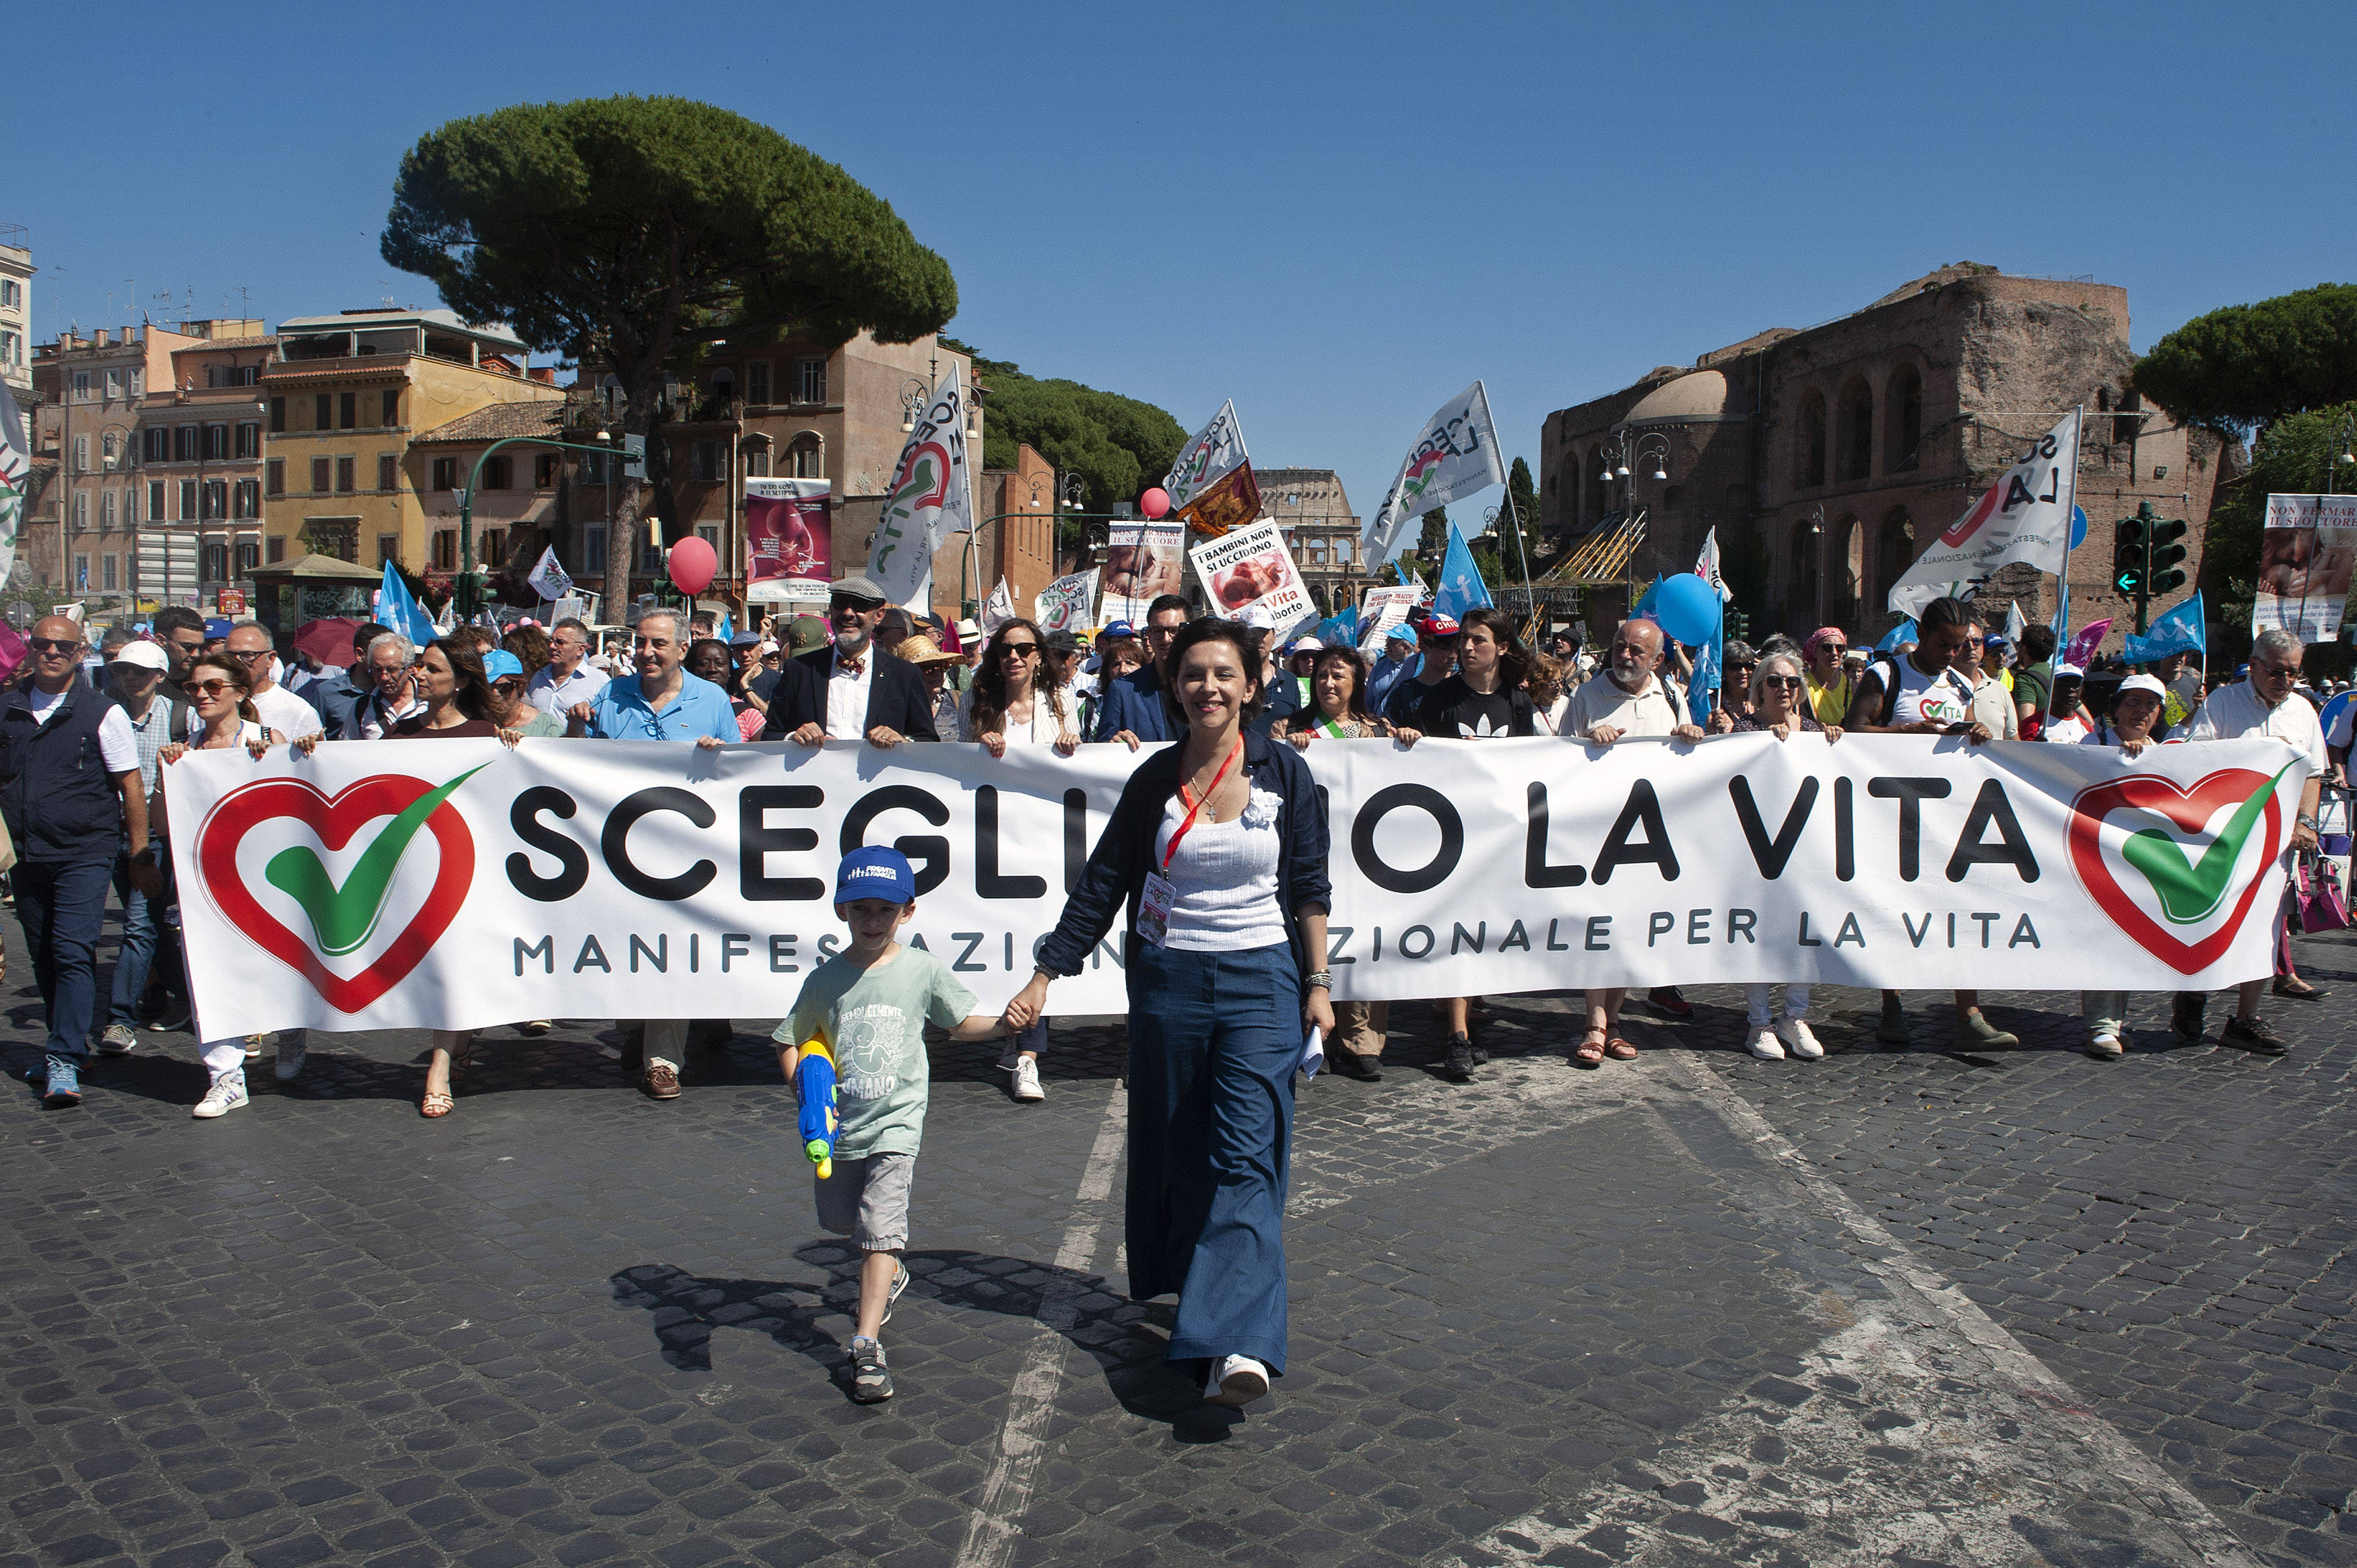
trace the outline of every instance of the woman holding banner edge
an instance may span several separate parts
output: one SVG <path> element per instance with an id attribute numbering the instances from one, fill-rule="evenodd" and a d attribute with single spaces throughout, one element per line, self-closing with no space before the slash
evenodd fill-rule
<path id="1" fill-rule="evenodd" d="M 1333 1029 L 1327 945 L 1329 830 L 1325 805 L 1298 751 L 1246 727 L 1264 700 L 1259 639 L 1233 622 L 1204 618 L 1180 629 L 1167 656 L 1171 680 L 1162 694 L 1181 740 L 1146 758 L 1132 774 L 1055 930 L 1041 945 L 1035 976 L 1007 1006 L 1007 1023 L 1019 1029 L 1041 1016 L 1050 980 L 1079 972 L 1116 917 L 1127 912 L 1124 946 L 1130 1028 L 1130 1152 L 1125 1219 L 1133 1299 L 1179 1294 L 1168 1360 L 1203 1365 L 1205 1400 L 1238 1409 L 1265 1395 L 1286 1367 L 1286 1318 L 1282 1219 L 1288 1176 L 1294 1072 L 1302 1056 L 1304 1025 Z"/>

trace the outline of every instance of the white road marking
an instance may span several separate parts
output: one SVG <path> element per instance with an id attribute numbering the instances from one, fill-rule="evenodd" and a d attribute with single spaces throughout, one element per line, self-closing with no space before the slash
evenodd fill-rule
<path id="1" fill-rule="evenodd" d="M 1073 1349 L 1064 1335 L 1078 1323 L 1070 1300 L 1083 1293 L 1071 1277 L 1093 1260 L 1111 1214 L 1108 1204 L 1126 1135 L 1126 1085 L 1117 1080 L 1084 1168 L 1075 1201 L 1076 1213 L 1053 1260 L 1061 1273 L 1044 1290 L 1038 1315 L 1043 1330 L 1037 1335 L 1013 1383 L 996 1455 L 952 1568 L 1006 1568 L 1021 1533 L 1018 1520 L 1028 1507 L 1045 1445 L 1041 1440 Z"/>

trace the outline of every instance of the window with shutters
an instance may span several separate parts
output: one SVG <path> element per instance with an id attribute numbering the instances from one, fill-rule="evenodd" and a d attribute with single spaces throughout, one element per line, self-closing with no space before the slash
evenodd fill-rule
<path id="1" fill-rule="evenodd" d="M 716 440 L 698 440 L 692 445 L 692 478 L 698 482 L 716 482 L 724 477 L 725 444 Z"/>
<path id="2" fill-rule="evenodd" d="M 105 371 L 105 397 L 108 402 L 120 401 L 124 394 L 124 382 L 121 370 L 110 369 Z"/>
<path id="3" fill-rule="evenodd" d="M 230 427 L 225 424 L 210 424 L 204 426 L 203 447 L 205 458 L 210 461 L 226 460 L 230 453 Z"/>
<path id="4" fill-rule="evenodd" d="M 115 528 L 117 518 L 115 492 L 109 490 L 101 493 L 99 512 L 101 531 L 111 531 Z"/>
<path id="5" fill-rule="evenodd" d="M 433 535 L 431 562 L 433 568 L 443 571 L 456 571 L 457 560 L 457 534 L 456 530 L 438 530 Z"/>
<path id="6" fill-rule="evenodd" d="M 336 489 L 338 493 L 352 493 L 357 489 L 356 476 L 356 458 L 350 456 L 340 456 L 336 459 Z"/>
<path id="7" fill-rule="evenodd" d="M 495 571 L 503 568 L 506 559 L 505 533 L 503 530 L 490 529 L 482 533 L 478 561 L 479 564 Z"/>
<path id="8" fill-rule="evenodd" d="M 73 391 L 73 400 L 77 402 L 86 402 L 91 400 L 91 378 L 89 371 L 75 371 L 72 378 Z"/>
<path id="9" fill-rule="evenodd" d="M 437 491 L 451 491 L 456 489 L 457 481 L 456 457 L 435 457 L 432 462 L 432 489 Z"/>
<path id="10" fill-rule="evenodd" d="M 167 520 L 166 485 L 163 480 L 149 481 L 147 489 L 146 517 L 149 521 L 162 522 Z"/>
<path id="11" fill-rule="evenodd" d="M 823 359 L 807 359 L 796 361 L 797 402 L 803 403 L 824 403 L 827 400 L 826 361 Z"/>
<path id="12" fill-rule="evenodd" d="M 193 521 L 197 518 L 199 487 L 194 479 L 179 481 L 178 519 L 181 521 Z"/>
<path id="13" fill-rule="evenodd" d="M 112 553 L 102 555 L 102 588 L 106 591 L 115 591 L 118 585 L 118 556 Z"/>
<path id="14" fill-rule="evenodd" d="M 770 447 L 766 445 L 757 445 L 748 448 L 747 455 L 747 472 L 749 477 L 768 477 L 770 473 Z"/>
<path id="15" fill-rule="evenodd" d="M 749 404 L 765 405 L 770 402 L 770 364 L 766 361 L 749 363 L 747 367 L 747 399 Z"/>
<path id="16" fill-rule="evenodd" d="M 201 583 L 213 584 L 227 581 L 229 562 L 229 545 L 227 541 L 205 541 L 200 547 L 199 578 Z"/>
<path id="17" fill-rule="evenodd" d="M 284 434 L 286 430 L 286 399 L 283 396 L 276 396 L 269 399 L 269 420 L 270 431 L 274 434 Z"/>
<path id="18" fill-rule="evenodd" d="M 177 462 L 193 462 L 199 459 L 199 428 L 192 424 L 177 426 L 173 434 L 174 445 L 173 460 Z"/>
<path id="19" fill-rule="evenodd" d="M 353 392 L 339 393 L 339 427 L 347 430 L 357 428 L 357 394 Z"/>
<path id="20" fill-rule="evenodd" d="M 200 521 L 211 521 L 225 518 L 228 514 L 228 488 L 226 480 L 209 480 L 204 483 L 203 499 L 203 510 Z"/>
<path id="21" fill-rule="evenodd" d="M 398 459 L 394 455 L 385 454 L 378 456 L 377 464 L 377 489 L 382 492 L 391 492 L 398 489 Z"/>
<path id="22" fill-rule="evenodd" d="M 89 527 L 88 497 L 84 494 L 76 494 L 72 499 L 73 531 L 78 532 L 85 532 Z"/>
<path id="23" fill-rule="evenodd" d="M 285 552 L 285 538 L 282 535 L 272 535 L 265 540 L 265 553 L 268 564 L 275 564 L 284 563 Z"/>
<path id="24" fill-rule="evenodd" d="M 75 564 L 75 582 L 78 589 L 85 591 L 89 588 L 90 570 L 90 555 L 78 553 L 73 557 Z"/>
<path id="25" fill-rule="evenodd" d="M 171 433 L 167 427 L 146 427 L 142 434 L 145 461 L 151 464 L 169 461 Z"/>
<path id="26" fill-rule="evenodd" d="M 380 425 L 387 427 L 399 425 L 399 409 L 400 389 L 385 389 L 381 392 Z"/>
<path id="27" fill-rule="evenodd" d="M 236 428 L 236 445 L 235 455 L 239 459 L 251 460 L 260 457 L 262 434 L 261 427 L 258 422 L 241 422 Z"/>
<path id="28" fill-rule="evenodd" d="M 280 497 L 285 495 L 285 460 L 282 458 L 272 458 L 264 465 L 268 494 L 274 497 Z"/>
<path id="29" fill-rule="evenodd" d="M 586 525 L 583 532 L 584 575 L 593 576 L 602 575 L 607 570 L 608 528 L 601 524 Z"/>
<path id="30" fill-rule="evenodd" d="M 378 533 L 376 537 L 376 556 L 374 564 L 380 568 L 390 563 L 397 563 L 399 556 L 399 535 L 392 533 Z"/>
<path id="31" fill-rule="evenodd" d="M 310 489 L 313 493 L 326 493 L 330 489 L 332 470 L 331 459 L 325 457 L 315 457 L 310 462 L 311 478 Z"/>
<path id="32" fill-rule="evenodd" d="M 314 399 L 314 430 L 326 431 L 332 427 L 333 399 L 330 393 L 317 393 Z"/>
<path id="33" fill-rule="evenodd" d="M 233 516 L 240 520 L 255 520 L 261 516 L 259 482 L 248 478 L 235 482 Z"/>
<path id="34" fill-rule="evenodd" d="M 259 558 L 261 552 L 259 542 L 249 537 L 239 541 L 236 546 L 237 571 L 241 576 L 249 575 L 260 563 Z"/>
<path id="35" fill-rule="evenodd" d="M 560 469 L 560 455 L 554 453 L 535 455 L 533 461 L 534 489 L 553 489 L 556 485 Z"/>
<path id="36" fill-rule="evenodd" d="M 788 451 L 788 468 L 790 477 L 800 478 L 823 478 L 823 445 L 815 434 L 806 432 L 794 439 Z"/>
<path id="37" fill-rule="evenodd" d="M 133 366 L 128 373 L 128 392 L 131 398 L 137 399 L 145 395 L 145 381 L 144 367 Z"/>
<path id="38" fill-rule="evenodd" d="M 510 457 L 505 453 L 490 456 L 481 463 L 481 489 L 501 490 L 510 489 L 511 478 Z"/>
<path id="39" fill-rule="evenodd" d="M 89 471 L 88 439 L 87 435 L 77 435 L 72 441 L 72 470 L 78 474 Z"/>

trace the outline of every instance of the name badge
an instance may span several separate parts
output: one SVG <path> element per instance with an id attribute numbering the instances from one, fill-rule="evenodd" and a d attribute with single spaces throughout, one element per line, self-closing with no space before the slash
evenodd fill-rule
<path id="1" fill-rule="evenodd" d="M 1176 897 L 1175 885 L 1158 873 L 1150 872 L 1145 880 L 1140 897 L 1136 929 L 1138 935 L 1152 947 L 1158 949 L 1166 944 L 1168 916 Z"/>

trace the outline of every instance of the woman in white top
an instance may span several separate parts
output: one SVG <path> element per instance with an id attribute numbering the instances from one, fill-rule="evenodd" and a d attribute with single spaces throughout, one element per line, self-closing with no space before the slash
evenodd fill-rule
<path id="1" fill-rule="evenodd" d="M 995 758 L 1004 758 L 1009 745 L 1050 745 L 1060 756 L 1071 757 L 1079 743 L 1077 703 L 1067 688 L 1063 658 L 1046 642 L 1035 622 L 1019 617 L 1000 626 L 991 636 L 970 689 L 959 702 L 956 737 L 983 745 Z M 1044 1099 L 1036 1060 L 1048 1037 L 1044 1016 L 1015 1035 L 998 1064 L 1013 1073 L 1013 1098 L 1034 1103 Z"/>
<path id="2" fill-rule="evenodd" d="M 263 725 L 251 699 L 252 678 L 242 661 L 225 653 L 204 653 L 192 660 L 184 685 L 201 727 L 189 743 L 169 742 L 157 753 L 160 765 L 172 765 L 192 750 L 245 748 L 256 759 L 286 737 Z M 191 1112 L 198 1119 L 213 1119 L 250 1102 L 245 1081 L 247 1041 L 242 1034 L 203 1041 L 200 1055 L 211 1076 L 209 1089 Z M 300 1069 L 307 1042 L 307 1031 L 296 1030 L 280 1036 L 277 1077 L 290 1080 Z M 151 822 L 167 824 L 167 801 L 159 766 L 157 788 L 151 807 Z"/>

